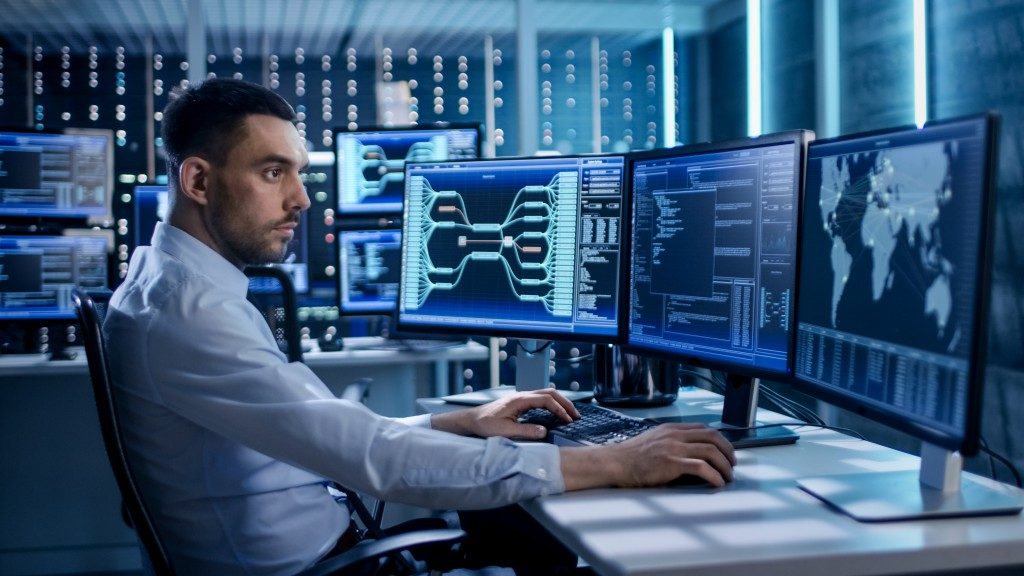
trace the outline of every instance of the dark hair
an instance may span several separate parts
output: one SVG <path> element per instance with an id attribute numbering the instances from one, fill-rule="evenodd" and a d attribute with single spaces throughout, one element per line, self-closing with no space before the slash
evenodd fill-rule
<path id="1" fill-rule="evenodd" d="M 235 143 L 234 137 L 246 118 L 251 115 L 271 115 L 293 123 L 296 118 L 294 110 L 281 96 L 262 86 L 241 80 L 216 78 L 211 78 L 194 87 L 175 89 L 163 113 L 161 133 L 167 160 L 168 175 L 172 188 L 177 186 L 178 171 L 183 160 L 191 156 L 200 156 L 212 162 L 224 162 Z"/>

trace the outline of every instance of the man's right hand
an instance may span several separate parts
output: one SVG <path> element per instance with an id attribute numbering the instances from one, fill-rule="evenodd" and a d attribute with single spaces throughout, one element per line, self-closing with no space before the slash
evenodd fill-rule
<path id="1" fill-rule="evenodd" d="M 658 426 L 650 431 L 620 444 L 582 448 L 562 448 L 561 453 L 563 475 L 567 491 L 604 486 L 632 487 L 662 485 L 685 475 L 698 477 L 719 488 L 732 479 L 732 469 L 736 461 L 733 447 L 718 431 L 701 425 L 668 423 Z"/>

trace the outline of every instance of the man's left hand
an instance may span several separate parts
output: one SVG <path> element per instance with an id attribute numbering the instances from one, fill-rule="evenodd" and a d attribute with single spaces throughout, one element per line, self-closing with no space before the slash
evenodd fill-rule
<path id="1" fill-rule="evenodd" d="M 544 408 L 567 423 L 580 418 L 580 414 L 569 400 L 552 388 L 518 393 L 480 406 L 450 413 L 433 415 L 432 424 L 433 428 L 465 435 L 471 435 L 483 437 L 500 436 L 517 439 L 542 440 L 548 431 L 542 426 L 534 424 L 522 424 L 517 419 L 522 413 L 533 408 Z"/>

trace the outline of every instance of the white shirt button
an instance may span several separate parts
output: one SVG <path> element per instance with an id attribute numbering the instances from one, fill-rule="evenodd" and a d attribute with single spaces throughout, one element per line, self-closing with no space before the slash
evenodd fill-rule
<path id="1" fill-rule="evenodd" d="M 540 467 L 537 471 L 537 476 L 542 479 L 546 479 L 547 477 L 547 473 L 546 469 Z"/>

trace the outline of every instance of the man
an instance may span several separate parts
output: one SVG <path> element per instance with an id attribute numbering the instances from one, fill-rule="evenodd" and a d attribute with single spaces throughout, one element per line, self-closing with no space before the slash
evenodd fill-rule
<path id="1" fill-rule="evenodd" d="M 309 200 L 300 177 L 309 157 L 293 123 L 295 113 L 283 99 L 263 87 L 236 80 L 212 79 L 175 95 L 163 114 L 163 137 L 173 198 L 167 224 L 158 224 L 151 245 L 134 253 L 126 280 L 113 296 L 104 329 L 112 350 L 111 367 L 130 462 L 139 478 L 141 491 L 175 565 L 185 573 L 288 574 L 307 568 L 333 549 L 350 522 L 348 510 L 337 505 L 325 487 L 325 478 L 376 497 L 432 508 L 486 509 L 541 495 L 599 486 L 658 485 L 684 474 L 696 475 L 719 487 L 730 479 L 734 456 L 728 443 L 715 431 L 672 424 L 617 446 L 563 449 L 547 444 L 515 444 L 504 437 L 542 438 L 544 429 L 515 422 L 516 415 L 532 407 L 544 407 L 566 420 L 579 416 L 569 402 L 553 392 L 530 393 L 456 413 L 400 419 L 382 418 L 358 404 L 336 399 L 314 373 L 301 363 L 286 363 L 260 314 L 246 301 L 245 265 L 279 261 Z"/>

